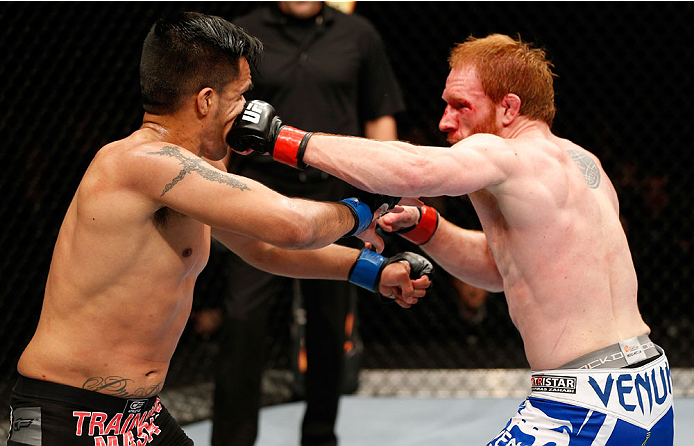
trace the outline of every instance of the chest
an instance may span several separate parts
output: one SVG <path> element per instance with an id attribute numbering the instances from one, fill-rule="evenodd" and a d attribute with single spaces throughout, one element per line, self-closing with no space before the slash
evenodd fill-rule
<path id="1" fill-rule="evenodd" d="M 162 207 L 153 214 L 153 226 L 160 236 L 163 243 L 178 260 L 184 273 L 198 275 L 208 261 L 210 248 L 210 227 L 166 207 Z"/>

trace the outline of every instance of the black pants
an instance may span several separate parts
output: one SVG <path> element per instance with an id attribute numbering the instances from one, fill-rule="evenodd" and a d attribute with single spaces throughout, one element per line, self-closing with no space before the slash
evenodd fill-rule
<path id="1" fill-rule="evenodd" d="M 11 422 L 8 446 L 93 446 L 97 445 L 112 446 L 130 446 L 134 445 L 161 446 L 193 446 L 192 442 L 162 404 L 158 397 L 125 399 L 60 384 L 30 379 L 20 376 L 11 396 Z"/>
<path id="2" fill-rule="evenodd" d="M 261 377 L 266 359 L 265 346 L 270 311 L 275 298 L 292 300 L 293 279 L 277 277 L 255 269 L 234 256 L 230 267 L 234 269 L 227 302 L 227 317 L 223 325 L 217 361 L 212 436 L 212 446 L 252 446 L 257 438 L 259 410 L 261 405 Z M 307 321 L 305 330 L 308 367 L 305 378 L 305 395 L 307 406 L 302 425 L 301 445 L 337 445 L 334 430 L 340 396 L 342 392 L 345 334 L 345 318 L 348 311 L 350 299 L 354 299 L 356 288 L 347 282 L 320 280 L 301 280 L 300 285 Z"/>

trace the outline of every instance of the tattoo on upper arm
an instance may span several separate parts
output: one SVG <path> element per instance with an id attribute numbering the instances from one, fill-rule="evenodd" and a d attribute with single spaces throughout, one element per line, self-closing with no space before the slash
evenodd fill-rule
<path id="1" fill-rule="evenodd" d="M 585 152 L 577 150 L 568 150 L 568 152 L 581 171 L 588 186 L 593 189 L 599 188 L 600 183 L 600 171 L 596 162 Z"/>
<path id="2" fill-rule="evenodd" d="M 117 376 L 109 376 L 107 377 L 91 377 L 83 384 L 82 388 L 87 390 L 100 392 L 115 396 L 122 398 L 147 398 L 155 395 L 159 393 L 163 386 L 163 382 L 144 388 L 133 388 L 133 386 L 128 387 L 128 383 L 132 382 L 133 380 Z"/>
<path id="3" fill-rule="evenodd" d="M 163 196 L 188 174 L 193 172 L 198 174 L 205 179 L 230 186 L 242 190 L 251 190 L 246 184 L 229 175 L 224 175 L 223 173 L 210 169 L 202 159 L 189 157 L 185 156 L 181 151 L 179 147 L 173 146 L 165 146 L 158 152 L 153 152 L 149 155 L 157 155 L 173 157 L 178 160 L 183 167 L 177 176 L 169 183 L 165 187 L 161 195 Z"/>

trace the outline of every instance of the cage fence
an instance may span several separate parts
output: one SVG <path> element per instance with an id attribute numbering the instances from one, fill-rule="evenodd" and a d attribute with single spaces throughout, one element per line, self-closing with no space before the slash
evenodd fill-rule
<path id="1" fill-rule="evenodd" d="M 470 35 L 481 36 L 494 32 L 518 35 L 545 48 L 555 65 L 557 114 L 553 130 L 599 155 L 620 196 L 621 212 L 640 281 L 640 306 L 655 342 L 665 349 L 672 365 L 676 396 L 694 396 L 694 311 L 689 301 L 692 291 L 693 188 L 691 175 L 693 130 L 683 109 L 693 79 L 684 62 L 694 59 L 693 2 L 357 2 L 356 12 L 371 20 L 382 35 L 407 103 L 407 111 L 397 117 L 400 138 L 420 144 L 447 145 L 437 126 L 443 109 L 441 94 L 448 70 L 446 60 L 451 46 Z M 4 283 L 0 305 L 0 418 L 7 419 L 9 394 L 16 376 L 16 363 L 37 322 L 51 253 L 64 212 L 83 173 L 98 148 L 133 131 L 141 122 L 138 70 L 141 42 L 156 17 L 175 9 L 195 10 L 232 19 L 258 6 L 257 2 L 192 2 L 58 3 L 8 2 L 0 3 L 0 28 L 4 81 L 0 88 L 2 109 L 0 163 L 4 170 L 0 183 L 3 192 L 0 271 Z M 355 395 L 452 396 L 525 396 L 530 376 L 521 340 L 510 319 L 503 294 L 480 293 L 440 271 L 426 300 L 406 311 L 361 292 L 358 299 L 359 385 Z M 183 423 L 209 417 L 216 338 L 203 339 L 186 328 L 173 359 L 163 396 L 172 413 Z M 274 303 L 272 336 L 267 339 L 269 354 L 263 384 L 265 405 L 296 399 L 292 356 L 292 295 Z M 215 250 L 196 287 L 196 309 L 217 305 L 224 293 L 223 266 L 229 254 Z M 469 202 L 463 198 L 440 197 L 428 200 L 450 221 L 473 229 L 479 225 Z M 398 238 L 386 236 L 387 254 L 417 248 Z"/>

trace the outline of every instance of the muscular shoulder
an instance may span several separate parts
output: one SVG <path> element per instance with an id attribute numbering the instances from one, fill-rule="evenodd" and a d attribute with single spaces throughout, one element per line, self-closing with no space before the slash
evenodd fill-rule
<path id="1" fill-rule="evenodd" d="M 135 138 L 130 137 L 104 146 L 96 155 L 83 180 L 84 187 L 99 185 L 101 190 L 108 190 L 139 195 L 143 199 L 155 202 L 164 190 L 166 184 L 172 182 L 182 170 L 195 168 L 195 166 L 208 164 L 203 159 L 180 147 L 173 144 L 162 142 L 139 141 Z"/>
<path id="2" fill-rule="evenodd" d="M 133 178 L 141 177 L 146 178 L 148 173 L 167 157 L 173 157 L 180 149 L 173 145 L 159 142 L 151 142 L 143 143 L 126 139 L 108 144 L 98 151 L 89 169 L 99 172 L 100 176 L 105 176 L 110 180 L 126 184 L 131 182 Z"/>
<path id="3" fill-rule="evenodd" d="M 476 134 L 466 138 L 452 147 L 457 151 L 461 157 L 466 158 L 477 155 L 487 163 L 500 171 L 506 177 L 521 174 L 541 162 L 552 158 L 552 147 L 547 147 L 545 141 L 522 141 L 514 139 L 507 139 L 491 134 Z"/>
<path id="4" fill-rule="evenodd" d="M 557 145 L 545 138 L 506 139 L 501 137 L 489 134 L 475 134 L 454 145 L 457 161 L 462 165 L 467 165 L 471 167 L 465 169 L 468 176 L 478 179 L 480 188 L 484 188 L 495 195 L 502 195 L 508 193 L 515 195 L 521 190 L 529 190 L 533 188 L 549 186 L 555 189 L 566 187 L 564 183 L 565 156 Z"/>
<path id="5" fill-rule="evenodd" d="M 567 150 L 554 141 L 544 138 L 505 139 L 494 135 L 480 134 L 470 137 L 472 149 L 486 154 L 510 175 L 521 175 L 551 168 L 556 168 L 565 161 Z"/>

